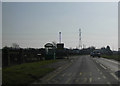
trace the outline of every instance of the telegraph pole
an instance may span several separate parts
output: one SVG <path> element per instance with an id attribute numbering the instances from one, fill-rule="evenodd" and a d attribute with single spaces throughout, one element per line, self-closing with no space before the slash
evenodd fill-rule
<path id="1" fill-rule="evenodd" d="M 82 49 L 82 45 L 81 36 L 81 29 L 79 29 L 79 49 Z"/>
<path id="2" fill-rule="evenodd" d="M 59 43 L 61 43 L 61 32 L 59 32 Z"/>

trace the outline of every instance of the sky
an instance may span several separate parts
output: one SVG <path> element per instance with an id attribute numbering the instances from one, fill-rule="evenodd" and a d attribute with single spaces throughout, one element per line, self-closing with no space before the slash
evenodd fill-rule
<path id="1" fill-rule="evenodd" d="M 59 32 L 63 33 L 62 34 L 62 41 L 65 45 L 66 48 L 74 48 L 78 47 L 79 43 L 79 30 L 81 27 L 82 37 L 82 46 L 84 43 L 85 47 L 94 46 L 97 48 L 105 47 L 108 45 L 110 46 L 112 50 L 117 50 L 118 48 L 118 3 L 116 2 L 3 2 L 2 5 L 2 46 L 10 46 L 13 44 L 11 43 L 16 43 L 20 45 L 20 47 L 25 48 L 31 47 L 34 48 L 43 48 L 46 43 L 55 41 L 57 44 L 59 41 Z"/>
<path id="2" fill-rule="evenodd" d="M 0 50 L 2 47 L 2 3 L 0 1 Z"/>
<path id="3" fill-rule="evenodd" d="M 119 15 L 118 18 L 118 47 L 120 51 L 120 23 L 119 25 L 120 20 L 120 16 Z M 120 15 L 120 1 L 118 4 L 118 14 Z"/>

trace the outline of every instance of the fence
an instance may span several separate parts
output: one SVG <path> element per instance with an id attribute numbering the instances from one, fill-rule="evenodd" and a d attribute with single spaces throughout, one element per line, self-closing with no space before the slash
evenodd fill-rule
<path id="1" fill-rule="evenodd" d="M 11 49 L 5 48 L 7 49 L 3 49 L 2 52 L 2 66 L 4 67 L 13 65 L 20 64 L 24 63 L 31 62 L 39 61 L 44 59 L 44 54 L 40 51 L 42 50 L 37 50 L 33 49 L 35 50 L 29 49 Z"/>

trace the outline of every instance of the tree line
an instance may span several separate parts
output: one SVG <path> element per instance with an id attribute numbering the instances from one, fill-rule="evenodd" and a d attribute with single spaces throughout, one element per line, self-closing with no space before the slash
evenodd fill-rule
<path id="1" fill-rule="evenodd" d="M 19 64 L 31 62 L 40 61 L 45 60 L 46 51 L 45 48 L 36 48 L 38 49 L 34 48 L 20 48 L 19 45 L 14 43 L 11 47 L 9 47 L 5 46 L 2 50 L 2 64 L 3 66 L 7 66 Z M 93 51 L 97 49 L 93 46 L 90 47 L 81 49 L 74 48 L 76 49 L 71 49 L 65 48 L 61 50 L 57 49 L 56 47 L 55 51 L 56 55 L 56 59 L 58 58 L 63 59 L 64 57 L 68 57 L 74 55 L 87 55 L 91 53 Z M 102 55 L 103 54 L 112 55 L 113 53 L 111 50 L 109 46 L 105 47 L 107 48 L 103 47 L 100 49 L 99 49 Z"/>

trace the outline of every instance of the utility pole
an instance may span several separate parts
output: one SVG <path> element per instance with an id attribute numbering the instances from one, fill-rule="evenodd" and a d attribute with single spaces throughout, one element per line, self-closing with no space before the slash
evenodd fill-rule
<path id="1" fill-rule="evenodd" d="M 82 45 L 81 36 L 81 29 L 79 29 L 79 49 L 82 49 Z"/>
<path id="2" fill-rule="evenodd" d="M 59 43 L 61 43 L 61 32 L 59 32 Z"/>

